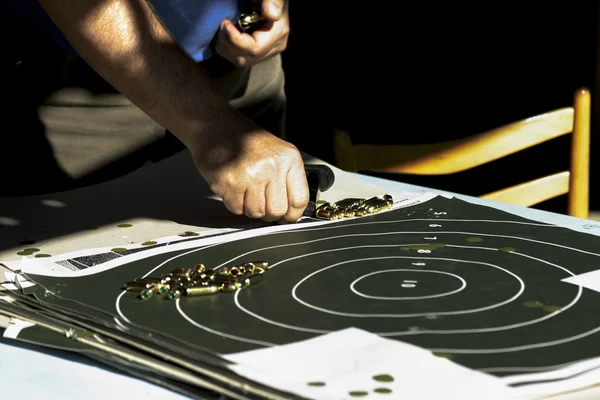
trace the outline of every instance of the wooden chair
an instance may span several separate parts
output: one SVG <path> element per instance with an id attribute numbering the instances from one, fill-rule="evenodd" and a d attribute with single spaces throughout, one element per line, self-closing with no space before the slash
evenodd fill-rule
<path id="1" fill-rule="evenodd" d="M 337 166 L 341 169 L 353 172 L 368 171 L 420 175 L 440 175 L 456 173 L 487 163 L 564 135 L 571 133 L 570 166 L 568 170 L 496 191 L 480 196 L 481 198 L 529 207 L 560 195 L 568 194 L 568 215 L 583 218 L 588 217 L 591 105 L 590 94 L 586 87 L 575 92 L 573 105 L 503 126 L 499 128 L 461 139 L 431 144 L 413 145 L 387 145 L 353 144 L 348 133 L 337 129 L 334 138 L 334 155 Z"/>

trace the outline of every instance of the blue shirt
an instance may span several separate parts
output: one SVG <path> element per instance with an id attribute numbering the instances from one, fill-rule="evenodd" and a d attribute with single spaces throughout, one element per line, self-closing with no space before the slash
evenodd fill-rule
<path id="1" fill-rule="evenodd" d="M 239 0 L 150 0 L 155 11 L 165 27 L 188 55 L 197 62 L 203 61 L 211 57 L 212 51 L 210 46 L 213 39 L 218 30 L 223 19 L 233 20 L 239 16 Z M 2 6 L 6 6 L 21 13 L 31 25 L 53 38 L 56 43 L 69 51 L 74 51 L 36 0 L 2 0 Z"/>
<path id="2" fill-rule="evenodd" d="M 239 17 L 238 0 L 151 0 L 157 15 L 181 46 L 194 60 L 199 61 L 205 60 L 211 56 L 210 44 L 218 30 L 223 19 L 233 20 Z"/>

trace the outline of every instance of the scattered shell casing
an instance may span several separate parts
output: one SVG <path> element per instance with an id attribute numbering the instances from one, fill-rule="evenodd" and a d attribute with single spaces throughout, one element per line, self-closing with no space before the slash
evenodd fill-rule
<path id="1" fill-rule="evenodd" d="M 229 292 L 234 292 L 242 288 L 239 286 L 241 286 L 239 282 L 232 282 L 234 281 L 230 282 L 221 286 L 221 291 L 224 292 L 228 293 Z"/>
<path id="2" fill-rule="evenodd" d="M 363 216 L 367 214 L 367 212 L 365 208 L 361 206 L 355 211 L 355 215 L 361 217 L 359 216 Z"/>
<path id="3" fill-rule="evenodd" d="M 341 209 L 337 209 L 339 210 L 334 211 L 334 219 L 339 219 L 344 218 L 345 214 L 345 210 Z"/>
<path id="4" fill-rule="evenodd" d="M 174 279 L 172 275 L 168 275 L 170 276 L 161 276 L 161 278 L 160 283 L 163 284 L 168 285 L 170 283 L 174 282 Z"/>
<path id="5" fill-rule="evenodd" d="M 365 199 L 355 198 L 348 198 L 335 202 L 333 206 L 338 207 L 347 209 L 352 207 L 356 205 L 357 206 L 363 203 Z"/>
<path id="6" fill-rule="evenodd" d="M 237 266 L 233 266 L 235 267 L 230 268 L 229 272 L 230 276 L 235 277 L 236 277 L 243 274 L 241 267 Z"/>
<path id="7" fill-rule="evenodd" d="M 245 277 L 239 281 L 239 285 L 238 285 L 240 289 L 244 289 L 250 286 L 252 286 L 262 281 L 263 279 L 263 274 L 261 273 L 259 274 L 250 275 L 246 277 Z"/>
<path id="8" fill-rule="evenodd" d="M 140 298 L 143 300 L 147 300 L 151 298 L 157 291 L 158 290 L 158 286 L 156 285 L 154 285 L 150 287 L 142 290 L 140 293 Z"/>
<path id="9" fill-rule="evenodd" d="M 163 295 L 167 294 L 170 289 L 170 286 L 168 285 L 167 285 L 162 284 L 158 285 L 158 294 Z"/>
<path id="10" fill-rule="evenodd" d="M 171 275 L 176 276 L 181 275 L 183 273 L 184 269 L 182 268 L 177 268 L 169 272 Z"/>
<path id="11" fill-rule="evenodd" d="M 171 288 L 170 288 L 166 295 L 166 298 L 169 300 L 175 300 L 179 298 L 180 298 L 183 288 L 183 286 L 182 285 L 178 285 Z"/>
<path id="12" fill-rule="evenodd" d="M 391 207 L 391 206 L 386 200 L 380 199 L 375 199 L 366 203 L 366 211 L 371 214 L 372 214 Z"/>
<path id="13" fill-rule="evenodd" d="M 148 283 L 133 281 L 125 283 L 124 288 L 125 290 L 130 291 L 141 291 L 150 287 L 154 284 L 152 283 Z"/>
<path id="14" fill-rule="evenodd" d="M 245 264 L 247 272 L 251 275 L 259 273 L 263 273 L 267 271 L 269 269 L 269 265 L 267 261 L 261 260 L 259 261 L 255 261 L 249 262 Z"/>
<path id="15" fill-rule="evenodd" d="M 150 283 L 150 284 L 154 283 L 158 283 L 160 282 L 160 278 L 151 278 L 145 277 L 147 278 L 136 278 L 135 277 L 134 282 L 146 283 Z"/>
<path id="16" fill-rule="evenodd" d="M 230 280 L 231 282 L 231 276 L 217 275 L 209 282 L 217 284 L 224 284 L 229 282 Z"/>
<path id="17" fill-rule="evenodd" d="M 195 286 L 189 287 L 185 289 L 185 295 L 190 296 L 200 296 L 211 295 L 219 292 L 221 287 L 217 285 L 207 285 L 205 286 Z"/>
<path id="18" fill-rule="evenodd" d="M 382 211 L 386 209 L 388 209 L 392 207 L 392 205 L 386 202 L 386 203 L 381 205 L 375 206 L 374 205 L 374 209 L 372 211 L 373 213 L 377 213 Z"/>
<path id="19" fill-rule="evenodd" d="M 199 274 L 203 273 L 206 269 L 205 265 L 203 264 L 197 264 L 194 269 L 194 273 Z"/>

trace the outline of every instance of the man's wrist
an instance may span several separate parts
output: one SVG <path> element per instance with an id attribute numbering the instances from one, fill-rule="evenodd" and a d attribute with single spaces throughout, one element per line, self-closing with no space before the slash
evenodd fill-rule
<path id="1" fill-rule="evenodd" d="M 206 112 L 206 117 L 196 123 L 191 124 L 180 134 L 175 133 L 188 149 L 195 155 L 202 155 L 203 163 L 207 165 L 219 163 L 226 159 L 230 159 L 243 150 L 243 140 L 244 136 L 253 134 L 261 129 L 235 109 L 228 105 L 227 108 L 222 109 L 218 108 L 211 108 L 210 112 Z"/>

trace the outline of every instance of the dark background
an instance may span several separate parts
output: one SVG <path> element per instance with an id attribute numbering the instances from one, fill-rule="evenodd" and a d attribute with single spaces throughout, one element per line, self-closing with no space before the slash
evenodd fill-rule
<path id="1" fill-rule="evenodd" d="M 513 1 L 456 4 L 418 3 L 354 3 L 339 1 L 290 3 L 291 32 L 288 49 L 284 54 L 289 104 L 288 138 L 303 150 L 332 163 L 332 135 L 334 127 L 347 129 L 355 143 L 422 143 L 460 138 L 553 109 L 571 105 L 574 92 L 582 86 L 592 90 L 592 132 L 591 209 L 600 209 L 600 190 L 594 182 L 600 174 L 600 164 L 595 157 L 599 149 L 596 96 L 597 46 L 599 10 L 598 1 L 572 2 Z M 568 136 L 513 156 L 454 176 L 429 177 L 377 175 L 406 182 L 473 195 L 477 195 L 561 170 L 568 166 Z M 535 206 L 549 211 L 566 212 L 566 196 Z"/>

